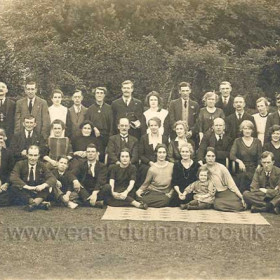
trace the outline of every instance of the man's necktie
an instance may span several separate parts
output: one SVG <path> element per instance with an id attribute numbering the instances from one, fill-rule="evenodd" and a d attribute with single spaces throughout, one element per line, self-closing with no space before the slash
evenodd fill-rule
<path id="1" fill-rule="evenodd" d="M 32 99 L 30 99 L 29 102 L 28 108 L 30 115 L 32 111 Z"/>
<path id="2" fill-rule="evenodd" d="M 2 107 L 3 103 L 2 99 L 1 101 L 0 99 L 0 107 Z"/>
<path id="3" fill-rule="evenodd" d="M 92 176 L 93 176 L 92 169 L 92 164 L 89 164 L 88 174 Z"/>
<path id="4" fill-rule="evenodd" d="M 242 117 L 241 113 L 238 113 L 238 118 L 240 121 Z"/>
<path id="5" fill-rule="evenodd" d="M 184 104 L 184 108 L 187 108 L 187 101 L 185 101 Z"/>
<path id="6" fill-rule="evenodd" d="M 34 175 L 34 169 L 33 165 L 30 169 L 29 180 L 30 185 L 33 185 L 35 180 Z"/>
<path id="7" fill-rule="evenodd" d="M 227 98 L 224 98 L 224 102 L 223 103 L 225 107 L 227 104 Z"/>
<path id="8" fill-rule="evenodd" d="M 32 138 L 31 137 L 31 131 L 28 131 L 28 139 Z"/>

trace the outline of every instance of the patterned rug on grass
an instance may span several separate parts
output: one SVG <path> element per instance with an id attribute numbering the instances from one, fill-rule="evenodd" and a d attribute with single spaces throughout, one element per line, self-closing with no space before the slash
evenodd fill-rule
<path id="1" fill-rule="evenodd" d="M 153 221 L 178 221 L 182 222 L 205 223 L 217 223 L 240 224 L 270 225 L 267 221 L 261 214 L 257 213 L 252 214 L 250 211 L 238 212 L 234 213 L 230 212 L 223 212 L 212 210 L 194 210 L 190 211 L 186 210 L 181 210 L 178 208 L 172 208 L 168 207 L 164 208 L 150 208 L 147 210 L 142 210 L 132 207 L 110 207 L 108 206 L 101 220 L 130 220 Z"/>

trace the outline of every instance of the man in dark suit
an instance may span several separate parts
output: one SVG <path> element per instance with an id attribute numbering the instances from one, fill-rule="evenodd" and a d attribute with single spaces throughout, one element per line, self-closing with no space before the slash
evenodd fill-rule
<path id="1" fill-rule="evenodd" d="M 50 130 L 50 119 L 47 102 L 36 95 L 37 91 L 37 87 L 35 82 L 31 81 L 26 84 L 25 88 L 25 92 L 27 96 L 21 99 L 16 102 L 15 123 L 15 127 L 14 134 L 18 133 L 24 129 L 22 126 L 25 116 L 32 114 L 36 119 L 37 124 L 35 129 L 37 133 L 42 135 L 46 139 L 48 138 Z"/>
<path id="2" fill-rule="evenodd" d="M 141 136 L 141 121 L 143 117 L 143 105 L 141 101 L 133 97 L 132 98 L 133 88 L 133 82 L 129 80 L 122 82 L 122 97 L 112 102 L 112 106 L 111 106 L 113 114 L 114 119 L 113 130 L 114 134 L 118 133 L 117 126 L 118 128 L 118 122 L 120 118 L 128 118 L 130 122 L 129 134 L 135 137 L 139 140 Z"/>
<path id="3" fill-rule="evenodd" d="M 26 115 L 24 118 L 23 124 L 24 130 L 14 135 L 11 141 L 11 143 L 10 148 L 14 155 L 16 161 L 26 159 L 27 155 L 27 151 L 29 146 L 34 145 L 38 146 L 40 150 L 40 154 L 42 157 L 46 155 L 48 151 L 47 145 L 45 140 L 42 135 L 37 133 L 35 129 L 36 127 L 36 120 L 34 116 L 30 115 Z"/>
<path id="4" fill-rule="evenodd" d="M 225 121 L 221 118 L 216 118 L 213 122 L 213 131 L 210 131 L 203 136 L 201 143 L 198 150 L 197 159 L 200 165 L 202 166 L 206 151 L 208 147 L 212 147 L 215 148 L 216 154 L 216 161 L 225 165 L 226 165 L 226 158 L 229 158 L 229 155 L 232 144 L 232 140 L 229 136 L 225 134 Z"/>
<path id="5" fill-rule="evenodd" d="M 5 140 L 6 136 L 4 131 L 0 131 L 0 207 L 2 206 L 6 206 L 10 204 L 10 190 L 8 189 L 9 183 L 9 176 L 13 168 L 14 164 L 14 159 L 12 154 L 9 150 L 5 148 Z"/>
<path id="6" fill-rule="evenodd" d="M 81 199 L 83 204 L 87 206 L 99 207 L 102 208 L 107 194 L 110 189 L 110 185 L 106 184 L 107 180 L 107 169 L 106 165 L 102 163 L 97 160 L 98 154 L 97 147 L 93 144 L 89 144 L 86 149 L 86 160 L 80 163 L 72 170 L 72 174 L 77 178 L 73 182 L 75 191 L 80 199 Z"/>
<path id="7" fill-rule="evenodd" d="M 270 152 L 266 151 L 262 153 L 261 160 L 262 167 L 256 169 L 251 185 L 250 191 L 244 191 L 243 196 L 244 200 L 249 207 L 251 206 L 251 212 L 266 212 L 273 211 L 277 214 L 280 214 L 280 207 L 279 209 L 280 201 L 280 168 L 274 166 L 274 155 Z"/>
<path id="8" fill-rule="evenodd" d="M 83 96 L 82 91 L 80 90 L 76 90 L 72 96 L 72 99 L 74 103 L 68 110 L 67 118 L 66 123 L 66 135 L 72 140 L 74 137 L 83 135 L 81 133 L 80 126 L 83 122 L 85 119 L 85 115 L 87 111 L 87 108 L 82 104 Z"/>
<path id="9" fill-rule="evenodd" d="M 255 122 L 253 116 L 245 112 L 245 107 L 246 105 L 244 97 L 240 95 L 239 95 L 234 98 L 234 103 L 233 105 L 235 109 L 235 112 L 227 117 L 226 120 L 226 130 L 228 134 L 232 139 L 233 140 L 242 136 L 242 132 L 240 130 L 240 125 L 244 120 L 248 120 L 252 122 L 254 126 L 253 138 L 257 136 Z"/>
<path id="10" fill-rule="evenodd" d="M 276 124 L 276 125 L 280 125 L 280 92 L 275 94 L 276 101 L 277 111 L 272 113 L 268 115 L 265 130 L 265 136 L 264 141 L 265 143 L 269 141 L 269 128 Z"/>
<path id="11" fill-rule="evenodd" d="M 134 164 L 138 164 L 139 160 L 138 149 L 138 140 L 134 137 L 128 134 L 129 126 L 129 120 L 126 118 L 120 118 L 118 124 L 119 134 L 111 136 L 109 140 L 107 148 L 108 160 L 108 164 L 120 164 L 119 159 L 119 155 L 120 151 L 124 148 L 128 148 L 130 150 L 131 156 L 131 163 Z"/>
<path id="12" fill-rule="evenodd" d="M 15 102 L 12 100 L 6 97 L 8 90 L 6 83 L 0 82 L 0 128 L 2 128 L 5 130 L 7 138 L 6 144 L 9 146 L 10 141 L 14 131 L 15 113 Z"/>
<path id="13" fill-rule="evenodd" d="M 105 147 L 107 146 L 110 134 L 111 135 L 112 135 L 113 123 L 113 116 L 111 106 L 104 102 L 105 97 L 107 93 L 107 89 L 104 87 L 98 87 L 94 89 L 93 89 L 92 93 L 94 94 L 95 98 L 95 102 L 89 107 L 85 116 L 85 120 L 89 120 L 93 123 L 95 136 L 98 138 L 102 139 L 103 145 Z"/>
<path id="14" fill-rule="evenodd" d="M 190 99 L 191 89 L 190 83 L 182 82 L 179 85 L 179 93 L 181 97 L 175 100 L 171 101 L 169 108 L 169 113 L 171 129 L 173 129 L 173 127 L 176 121 L 181 120 L 186 121 L 188 125 L 189 129 L 189 131 L 187 135 L 188 138 L 192 137 L 194 139 L 195 134 L 197 133 L 196 131 L 196 127 L 195 127 L 199 112 L 199 107 L 198 103 Z M 176 135 L 175 132 L 171 135 L 172 139 L 175 139 Z"/>
<path id="15" fill-rule="evenodd" d="M 226 81 L 223 81 L 220 85 L 219 89 L 221 94 L 216 104 L 216 107 L 220 108 L 223 110 L 226 117 L 234 113 L 235 112 L 235 108 L 233 107 L 233 103 L 234 99 L 231 95 L 232 88 L 230 83 Z"/>
<path id="16" fill-rule="evenodd" d="M 11 173 L 10 179 L 13 198 L 19 202 L 27 205 L 26 210 L 31 212 L 36 209 L 41 209 L 48 210 L 50 206 L 50 203 L 45 201 L 49 194 L 49 188 L 55 187 L 56 180 L 55 178 L 42 162 L 39 161 L 40 154 L 38 146 L 33 145 L 28 148 L 27 155 L 27 160 L 18 161 Z"/>

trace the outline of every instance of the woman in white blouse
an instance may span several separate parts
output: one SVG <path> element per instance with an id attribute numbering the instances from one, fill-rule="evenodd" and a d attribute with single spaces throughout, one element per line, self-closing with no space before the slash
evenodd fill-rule
<path id="1" fill-rule="evenodd" d="M 57 119 L 61 120 L 65 125 L 66 123 L 67 114 L 68 110 L 66 106 L 61 105 L 64 95 L 63 93 L 60 89 L 56 89 L 52 92 L 51 97 L 51 98 L 53 105 L 52 105 L 48 108 L 50 117 L 51 123 L 55 120 Z M 51 130 L 51 136 L 53 136 L 53 132 Z"/>
<path id="2" fill-rule="evenodd" d="M 257 136 L 259 140 L 261 140 L 263 146 L 264 144 L 264 137 L 266 124 L 268 115 L 269 115 L 268 110 L 269 104 L 268 100 L 264 97 L 260 97 L 262 98 L 257 99 L 256 104 L 256 108 L 257 106 L 258 113 L 254 114 L 253 115 L 256 125 L 257 132 Z"/>

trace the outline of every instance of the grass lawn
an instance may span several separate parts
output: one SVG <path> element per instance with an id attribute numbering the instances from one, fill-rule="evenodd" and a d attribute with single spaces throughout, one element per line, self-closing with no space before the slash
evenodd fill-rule
<path id="1" fill-rule="evenodd" d="M 30 213 L 24 211 L 19 207 L 0 208 L 0 279 L 171 279 L 234 279 L 238 278 L 247 279 L 271 279 L 280 278 L 280 216 L 272 214 L 263 214 L 271 226 L 236 225 L 226 224 L 214 224 L 171 222 L 111 221 L 100 221 L 105 210 L 88 208 L 81 208 L 74 210 L 59 207 L 53 208 L 49 211 L 38 211 Z"/>

